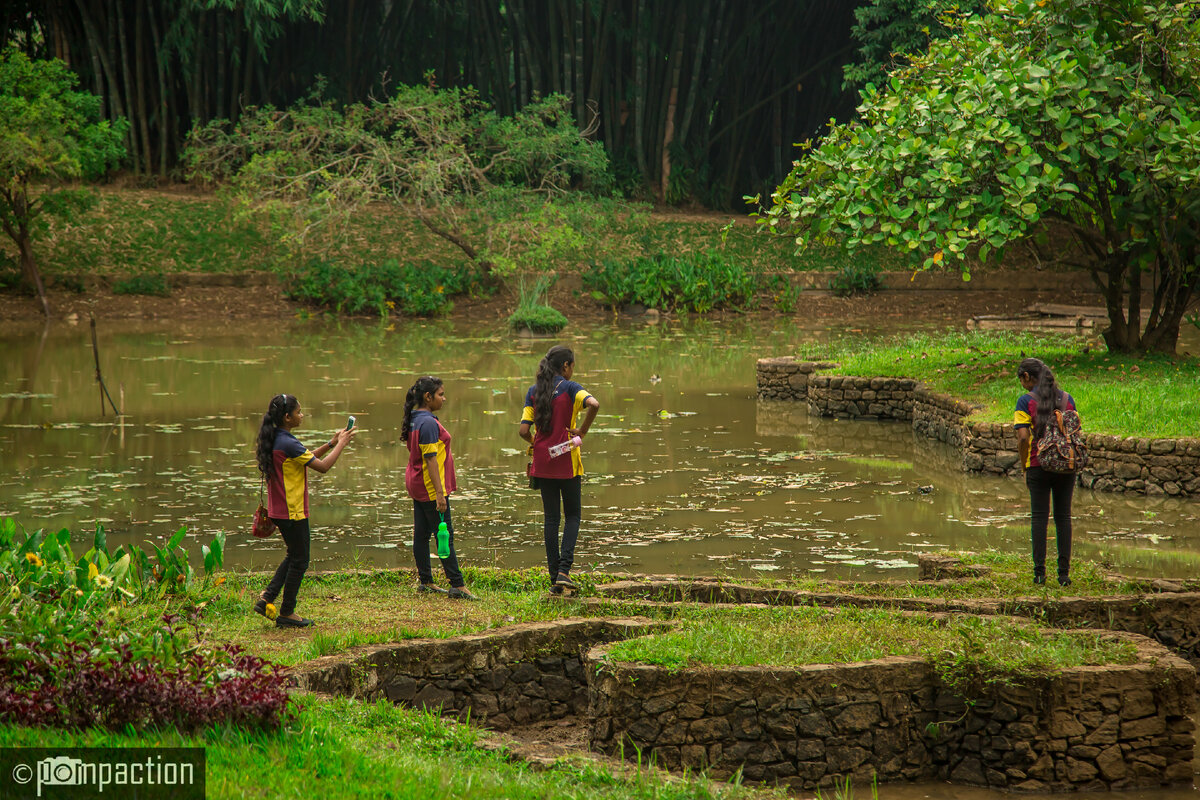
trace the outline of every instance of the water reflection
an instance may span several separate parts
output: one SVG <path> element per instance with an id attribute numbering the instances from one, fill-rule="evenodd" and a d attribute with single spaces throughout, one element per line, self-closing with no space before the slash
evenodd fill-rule
<path id="1" fill-rule="evenodd" d="M 266 400 L 280 391 L 298 395 L 309 417 L 300 439 L 315 447 L 354 413 L 363 431 L 332 473 L 312 476 L 315 563 L 323 568 L 357 561 L 407 566 L 412 507 L 403 492 L 404 448 L 398 437 L 404 392 L 418 373 L 443 376 L 449 401 L 441 416 L 453 435 L 460 490 L 455 500 L 461 551 L 465 563 L 528 566 L 541 564 L 540 502 L 523 484 L 525 457 L 516 430 L 523 395 L 547 342 L 515 339 L 505 332 L 440 321 L 389 325 L 270 321 L 232 326 L 101 325 L 101 356 L 109 390 L 123 392 L 127 415 L 120 427 L 100 416 L 90 342 L 82 326 L 0 333 L 0 440 L 5 468 L 0 477 L 0 511 L 34 527 L 85 528 L 100 520 L 114 542 L 163 538 L 182 523 L 205 538 L 219 528 L 230 532 L 229 564 L 261 566 L 278 558 L 277 547 L 248 537 L 248 522 L 259 488 L 251 447 Z M 1026 492 L 1019 481 L 963 475 L 953 451 L 914 436 L 906 424 L 842 422 L 811 417 L 796 404 L 761 403 L 754 400 L 754 360 L 846 332 L 797 326 L 786 320 L 603 325 L 561 336 L 578 353 L 577 377 L 603 404 L 585 446 L 585 518 L 576 562 L 582 568 L 745 576 L 822 572 L 831 576 L 908 576 L 922 549 L 996 547 L 1026 551 Z M 1078 492 L 1075 548 L 1080 555 L 1108 557 L 1127 572 L 1151 575 L 1194 575 L 1200 556 L 1194 501 Z M 853 336 L 886 333 L 855 324 Z"/>

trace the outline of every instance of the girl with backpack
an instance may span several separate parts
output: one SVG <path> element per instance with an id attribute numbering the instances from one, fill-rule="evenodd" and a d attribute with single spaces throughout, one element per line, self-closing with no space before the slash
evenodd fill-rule
<path id="1" fill-rule="evenodd" d="M 435 415 L 446 402 L 443 380 L 427 375 L 417 379 L 406 395 L 401 434 L 409 450 L 405 479 L 407 492 L 413 501 L 414 517 L 413 552 L 419 579 L 417 593 L 445 594 L 452 599 L 473 600 L 478 599 L 466 589 L 454 548 L 453 527 L 448 496 L 456 489 L 456 477 L 450 445 L 452 437 Z M 448 591 L 434 585 L 430 562 L 430 540 L 442 521 L 446 524 L 449 535 L 449 556 L 440 560 L 450 587 Z"/>
<path id="2" fill-rule="evenodd" d="M 1045 584 L 1046 541 L 1050 511 L 1052 503 L 1057 545 L 1057 576 L 1060 586 L 1070 586 L 1069 570 L 1072 541 L 1071 502 L 1076 479 L 1075 472 L 1053 472 L 1044 468 L 1038 458 L 1038 446 L 1050 426 L 1058 426 L 1058 412 L 1076 411 L 1073 397 L 1058 386 L 1053 371 L 1038 358 L 1026 358 L 1019 363 L 1017 374 L 1025 393 L 1018 399 L 1014 417 L 1019 457 L 1030 496 L 1032 554 L 1034 569 L 1034 584 Z"/>
<path id="3" fill-rule="evenodd" d="M 535 384 L 527 391 L 519 432 L 520 437 L 532 445 L 532 461 L 530 473 L 541 492 L 544 514 L 544 541 L 552 593 L 559 594 L 565 589 L 578 589 L 569 577 L 581 521 L 582 498 L 581 489 L 583 469 L 579 446 L 571 446 L 573 438 L 585 436 L 597 413 L 600 403 L 583 387 L 572 380 L 575 361 L 573 351 L 565 346 L 553 346 L 539 364 Z M 565 518 L 560 546 L 558 533 L 561 516 Z M 555 455 L 564 446 L 569 449 L 564 453 Z"/>
<path id="4" fill-rule="evenodd" d="M 309 563 L 310 535 L 307 471 L 311 468 L 320 473 L 327 473 L 357 432 L 354 428 L 338 431 L 331 441 L 309 451 L 292 433 L 304 421 L 304 414 L 295 395 L 281 394 L 273 397 L 262 420 L 256 446 L 256 456 L 259 469 L 265 477 L 268 489 L 268 516 L 278 528 L 287 547 L 286 555 L 254 607 L 256 613 L 271 618 L 276 610 L 272 604 L 282 589 L 283 601 L 274 617 L 276 628 L 302 628 L 313 625 L 313 620 L 303 618 L 295 613 L 298 590 Z"/>

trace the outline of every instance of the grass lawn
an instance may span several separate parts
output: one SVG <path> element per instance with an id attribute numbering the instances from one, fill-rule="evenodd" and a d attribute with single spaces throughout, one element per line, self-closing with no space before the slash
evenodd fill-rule
<path id="1" fill-rule="evenodd" d="M 1016 402 L 1023 392 L 1016 378 L 1016 366 L 1026 355 L 1040 358 L 1053 369 L 1060 385 L 1074 397 L 1086 432 L 1139 437 L 1200 437 L 1200 358 L 1154 354 L 1139 356 L 1110 353 L 1063 335 L 1004 332 L 964 332 L 950 331 L 907 335 L 885 340 L 847 338 L 816 346 L 797 357 L 838 362 L 835 374 L 915 378 L 939 391 L 980 406 L 973 419 L 986 422 L 1011 422 Z"/>
<path id="2" fill-rule="evenodd" d="M 691 800 L 751 796 L 751 792 L 732 785 L 712 784 L 685 779 L 668 781 L 656 772 L 618 774 L 584 759 L 565 759 L 548 771 L 535 771 L 498 753 L 477 747 L 478 732 L 425 712 L 404 709 L 386 702 L 367 704 L 340 698 L 304 697 L 295 718 L 280 731 L 262 732 L 219 726 L 197 735 L 183 735 L 173 730 L 118 733 L 96 730 L 57 730 L 0 725 L 0 747 L 206 747 L 207 795 L 209 799 L 298 797 L 336 800 L 394 798 L 512 798 L 613 798 L 617 800 Z"/>
<path id="3" fill-rule="evenodd" d="M 231 272 L 287 268 L 293 260 L 265 218 L 242 215 L 220 195 L 182 187 L 164 190 L 97 187 L 97 204 L 71 225 L 53 219 L 47 233 L 35 239 L 34 250 L 45 278 L 53 284 L 72 286 L 71 278 L 92 273 L 127 274 L 190 272 Z M 589 247 L 589 256 L 596 259 L 662 252 L 683 253 L 718 250 L 756 272 L 839 269 L 847 261 L 840 249 L 813 247 L 796 256 L 792 237 L 766 235 L 746 218 L 717 213 L 688 214 L 654 212 L 646 225 L 620 220 L 604 240 Z M 320 249 L 325 260 L 346 265 L 429 259 L 448 266 L 466 264 L 462 252 L 433 234 L 412 215 L 385 204 L 374 204 L 339 229 L 337 241 L 315 238 L 304 258 Z M 901 268 L 907 265 L 888 249 L 860 250 L 855 259 L 884 269 Z M 0 237 L 0 266 L 7 259 L 15 265 L 15 249 L 7 238 Z M 555 264 L 556 271 L 577 271 L 583 263 Z"/>
<path id="4" fill-rule="evenodd" d="M 793 608 L 704 608 L 691 605 L 676 615 L 681 627 L 666 633 L 618 642 L 607 651 L 612 661 L 655 664 L 677 669 L 690 666 L 793 666 L 855 662 L 897 655 L 913 655 L 928 658 L 951 679 L 963 679 L 973 675 L 1003 680 L 1017 674 L 1036 674 L 1074 666 L 1133 663 L 1137 653 L 1132 643 L 1102 639 L 1102 634 L 1058 632 L 1021 621 L 961 616 L 942 621 L 883 609 L 797 607 Z"/>

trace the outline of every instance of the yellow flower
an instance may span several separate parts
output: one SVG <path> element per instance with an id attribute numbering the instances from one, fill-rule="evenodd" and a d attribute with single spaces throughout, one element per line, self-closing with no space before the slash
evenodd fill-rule
<path id="1" fill-rule="evenodd" d="M 94 579 L 99 588 L 108 588 L 112 586 L 113 582 L 110 577 L 103 575 L 99 575 Z"/>
<path id="2" fill-rule="evenodd" d="M 274 604 L 268 603 L 265 608 L 265 615 L 269 620 L 273 620 L 277 618 L 278 614 L 278 610 Z"/>
<path id="3" fill-rule="evenodd" d="M 94 580 L 98 575 L 98 566 L 94 563 L 88 563 L 88 580 Z"/>
<path id="4" fill-rule="evenodd" d="M 222 576 L 215 581 L 214 586 L 219 587 L 226 582 L 226 577 Z"/>
<path id="5" fill-rule="evenodd" d="M 35 553 L 30 552 L 25 554 L 26 560 L 35 567 L 41 567 L 45 564 L 40 557 Z"/>
<path id="6" fill-rule="evenodd" d="M 438 294 L 443 294 L 445 289 L 445 287 L 440 285 L 436 287 L 435 292 Z"/>

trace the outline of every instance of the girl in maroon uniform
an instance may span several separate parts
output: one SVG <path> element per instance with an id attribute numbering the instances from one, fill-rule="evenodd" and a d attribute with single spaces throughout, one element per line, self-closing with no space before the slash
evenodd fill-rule
<path id="1" fill-rule="evenodd" d="M 583 471 L 580 449 L 576 447 L 557 457 L 550 455 L 550 448 L 586 434 L 598 412 L 599 402 L 579 384 L 572 380 L 575 360 L 572 350 L 563 346 L 554 346 L 539 363 L 535 384 L 527 392 L 518 435 L 532 445 L 532 474 L 540 488 L 544 511 L 544 540 L 552 592 L 560 593 L 563 588 L 577 589 L 569 576 L 581 520 L 581 482 Z M 558 533 L 561 516 L 566 518 L 560 546 Z"/>

